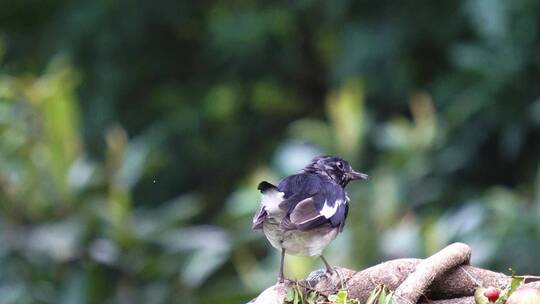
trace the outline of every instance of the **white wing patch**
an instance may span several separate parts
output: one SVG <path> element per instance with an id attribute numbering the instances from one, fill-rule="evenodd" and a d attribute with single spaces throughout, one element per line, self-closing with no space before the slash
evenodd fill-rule
<path id="1" fill-rule="evenodd" d="M 324 216 L 324 217 L 328 219 L 332 217 L 336 212 L 339 206 L 344 203 L 342 200 L 337 200 L 334 204 L 333 206 L 328 205 L 326 200 L 325 202 L 322 209 L 321 208 L 320 214 Z"/>

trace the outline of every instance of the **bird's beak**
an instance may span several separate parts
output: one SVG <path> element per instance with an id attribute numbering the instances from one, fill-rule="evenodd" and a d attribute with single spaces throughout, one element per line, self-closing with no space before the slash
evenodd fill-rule
<path id="1" fill-rule="evenodd" d="M 368 177 L 368 175 L 363 173 L 359 172 L 352 170 L 354 171 L 349 172 L 349 177 L 351 180 L 355 180 L 359 179 L 366 180 Z"/>

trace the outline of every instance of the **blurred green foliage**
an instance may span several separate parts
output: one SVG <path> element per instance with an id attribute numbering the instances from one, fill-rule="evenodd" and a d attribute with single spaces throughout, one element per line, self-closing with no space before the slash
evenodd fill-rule
<path id="1" fill-rule="evenodd" d="M 349 185 L 352 206 L 345 232 L 326 250 L 329 261 L 346 267 L 361 268 L 389 258 L 427 255 L 456 240 L 473 246 L 473 263 L 505 272 L 508 266 L 521 273 L 540 273 L 537 255 L 540 250 L 540 75 L 539 2 L 530 0 L 406 1 L 295 1 L 291 2 L 221 1 L 45 1 L 0 2 L 0 245 L 0 303 L 235 303 L 246 301 L 275 281 L 279 257 L 259 234 L 248 229 L 258 202 L 257 183 L 263 179 L 274 181 L 299 169 L 315 154 L 339 154 L 370 176 L 370 181 Z M 304 276 L 320 262 L 309 258 L 287 257 L 287 274 L 292 277 Z"/>

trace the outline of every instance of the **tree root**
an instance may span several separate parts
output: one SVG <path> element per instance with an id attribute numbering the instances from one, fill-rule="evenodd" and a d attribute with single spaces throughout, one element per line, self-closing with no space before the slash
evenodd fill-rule
<path id="1" fill-rule="evenodd" d="M 358 272 L 343 268 L 336 267 L 333 275 L 329 276 L 320 270 L 312 273 L 307 279 L 298 281 L 296 284 L 307 290 L 316 291 L 319 295 L 326 296 L 334 294 L 341 289 L 346 289 L 350 298 L 356 298 L 361 303 L 365 303 L 370 293 L 379 285 L 383 285 L 394 292 L 394 303 L 401 304 L 427 303 L 434 304 L 471 304 L 475 302 L 473 296 L 475 288 L 492 286 L 503 289 L 509 284 L 510 278 L 504 274 L 468 265 L 471 254 L 470 247 L 462 243 L 453 243 L 432 256 L 425 259 L 398 259 L 385 262 Z M 285 302 L 287 290 L 287 284 L 276 284 L 266 290 L 253 302 L 257 304 L 281 304 Z M 539 279 L 531 276 L 527 281 L 527 285 L 540 290 L 540 282 L 530 282 Z"/>

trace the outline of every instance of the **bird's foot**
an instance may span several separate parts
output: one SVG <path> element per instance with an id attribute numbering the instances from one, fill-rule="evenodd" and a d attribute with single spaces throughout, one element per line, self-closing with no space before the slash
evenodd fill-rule
<path id="1" fill-rule="evenodd" d="M 289 284 L 293 284 L 297 282 L 297 280 L 295 280 L 283 277 L 278 277 L 277 283 L 279 284 L 280 283 Z"/>
<path id="2" fill-rule="evenodd" d="M 330 275 L 330 276 L 334 274 L 335 272 L 332 266 L 327 262 L 325 258 L 321 255 L 320 257 L 324 264 L 326 269 L 326 273 Z"/>
<path id="3" fill-rule="evenodd" d="M 317 269 L 319 270 L 312 271 L 309 275 L 307 279 L 308 281 L 313 282 L 317 282 L 324 278 L 328 278 L 332 276 L 324 269 Z"/>
<path id="4" fill-rule="evenodd" d="M 331 276 L 335 274 L 336 272 L 337 271 L 333 269 L 335 268 L 330 267 L 326 267 L 325 272 L 325 273 L 327 276 Z"/>

